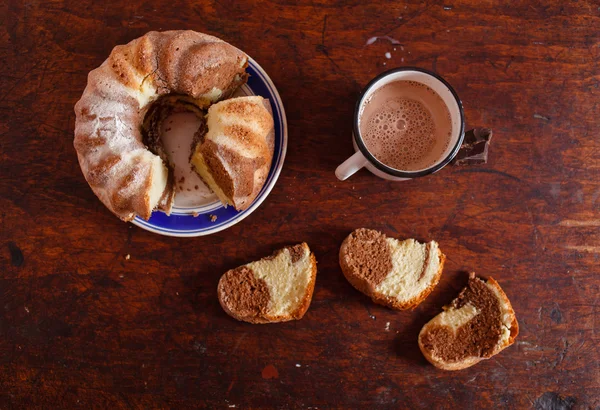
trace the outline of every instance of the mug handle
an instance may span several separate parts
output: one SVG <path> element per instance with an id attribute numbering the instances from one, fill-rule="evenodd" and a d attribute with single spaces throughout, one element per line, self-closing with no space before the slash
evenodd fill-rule
<path id="1" fill-rule="evenodd" d="M 360 151 L 358 151 L 336 168 L 335 175 L 340 181 L 344 181 L 366 165 L 368 161 Z"/>

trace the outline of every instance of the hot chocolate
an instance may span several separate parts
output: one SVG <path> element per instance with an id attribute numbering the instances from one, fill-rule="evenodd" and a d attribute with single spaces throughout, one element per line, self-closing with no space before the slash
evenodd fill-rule
<path id="1" fill-rule="evenodd" d="M 452 122 L 448 108 L 440 96 L 432 89 L 426 85 L 415 81 L 394 81 L 383 86 L 377 90 L 363 103 L 359 116 L 359 127 L 362 138 L 367 148 L 379 161 L 392 168 L 405 171 L 416 171 L 429 168 L 441 160 L 451 141 L 452 129 Z"/>

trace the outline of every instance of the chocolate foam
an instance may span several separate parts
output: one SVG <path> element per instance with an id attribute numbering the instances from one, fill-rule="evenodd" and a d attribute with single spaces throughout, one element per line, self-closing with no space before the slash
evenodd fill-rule
<path id="1" fill-rule="evenodd" d="M 361 135 L 368 150 L 380 161 L 390 167 L 400 170 L 414 171 L 430 167 L 438 161 L 449 145 L 451 136 L 452 122 L 449 111 L 441 97 L 432 89 L 426 85 L 415 81 L 394 81 L 383 86 L 374 92 L 363 105 L 359 123 Z"/>

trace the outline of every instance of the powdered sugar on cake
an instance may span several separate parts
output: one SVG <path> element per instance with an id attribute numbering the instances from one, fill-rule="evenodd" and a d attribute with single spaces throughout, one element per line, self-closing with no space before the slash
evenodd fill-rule
<path id="1" fill-rule="evenodd" d="M 74 143 L 82 171 L 94 192 L 109 209 L 123 220 L 129 221 L 137 215 L 145 219 L 149 218 L 153 210 L 161 210 L 169 214 L 173 203 L 174 179 L 170 174 L 171 165 L 162 159 L 156 147 L 147 147 L 142 128 L 148 108 L 159 99 L 171 95 L 182 96 L 187 104 L 203 109 L 220 99 L 229 97 L 247 78 L 245 71 L 247 56 L 236 48 L 214 37 L 191 31 L 168 31 L 164 32 L 151 32 L 125 45 L 115 47 L 106 61 L 98 68 L 90 72 L 86 89 L 75 107 L 76 118 Z"/>

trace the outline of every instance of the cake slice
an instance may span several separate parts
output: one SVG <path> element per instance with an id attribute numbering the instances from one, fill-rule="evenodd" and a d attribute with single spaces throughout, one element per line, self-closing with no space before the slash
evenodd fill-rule
<path id="1" fill-rule="evenodd" d="M 471 272 L 468 284 L 451 304 L 424 326 L 419 334 L 418 343 L 421 350 L 426 359 L 436 367 L 446 370 L 460 370 L 471 366 L 482 360 L 492 357 L 513 343 L 518 334 L 518 323 L 509 300 L 497 282 L 491 276 L 486 282 L 476 277 Z"/>
<path id="2" fill-rule="evenodd" d="M 238 211 L 247 209 L 259 194 L 267 178 L 271 165 L 274 149 L 274 122 L 269 101 L 259 96 L 248 96 L 228 99 L 217 103 L 210 107 L 206 116 L 206 123 L 196 134 L 191 157 L 193 168 L 224 205 L 231 205 Z"/>
<path id="3" fill-rule="evenodd" d="M 402 241 L 387 237 L 383 233 L 373 230 L 361 228 L 354 231 L 344 240 L 340 249 L 339 257 L 341 268 L 346 278 L 355 288 L 371 298 L 376 303 L 400 310 L 414 308 L 429 295 L 439 281 L 443 268 L 445 257 L 434 240 L 424 244 L 420 243 L 413 239 L 409 239 Z"/>
<path id="4" fill-rule="evenodd" d="M 218 297 L 221 305 L 227 314 L 238 320 L 253 323 L 268 323 L 281 322 L 301 319 L 310 305 L 314 288 L 317 270 L 315 257 L 305 242 L 294 246 L 286 247 L 276 251 L 270 256 L 228 271 L 221 277 L 218 286 Z"/>

